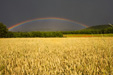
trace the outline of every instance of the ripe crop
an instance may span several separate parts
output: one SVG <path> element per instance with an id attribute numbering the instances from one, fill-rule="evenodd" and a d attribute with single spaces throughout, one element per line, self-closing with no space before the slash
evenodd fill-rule
<path id="1" fill-rule="evenodd" d="M 87 37 L 85 38 L 1 38 L 0 41 L 0 75 L 113 75 L 113 38 L 109 37 Z"/>

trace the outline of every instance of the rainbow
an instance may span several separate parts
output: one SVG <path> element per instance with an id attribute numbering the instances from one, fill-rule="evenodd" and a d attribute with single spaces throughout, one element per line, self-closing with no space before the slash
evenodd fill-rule
<path id="1" fill-rule="evenodd" d="M 65 21 L 73 23 L 78 24 L 87 28 L 88 26 L 84 24 L 80 23 L 79 22 L 67 19 L 54 17 L 48 17 L 46 18 L 39 18 L 28 20 L 21 22 L 17 24 L 13 25 L 7 29 L 10 30 L 11 30 L 19 26 L 23 25 L 27 23 L 30 23 L 36 21 L 49 20 L 58 20 Z"/>

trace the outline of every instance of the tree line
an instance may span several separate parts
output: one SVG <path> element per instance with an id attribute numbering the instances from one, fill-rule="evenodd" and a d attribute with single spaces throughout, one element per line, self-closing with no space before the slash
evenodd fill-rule
<path id="1" fill-rule="evenodd" d="M 7 37 L 6 38 L 16 37 L 14 38 L 19 37 L 63 37 L 63 34 L 107 34 L 112 33 L 113 35 L 113 26 L 107 28 L 101 29 L 89 29 L 91 28 L 87 29 L 84 29 L 76 31 L 62 31 L 48 32 L 42 32 L 38 31 L 32 32 L 14 32 L 8 31 L 7 27 L 2 23 L 0 23 L 0 37 L 5 37 L 3 38 Z"/>
<path id="2" fill-rule="evenodd" d="M 63 37 L 63 34 L 60 32 L 41 32 L 37 31 L 35 32 L 8 32 L 7 37 Z"/>
<path id="3" fill-rule="evenodd" d="M 16 37 L 14 38 L 19 37 L 63 37 L 63 34 L 60 32 L 42 32 L 38 31 L 32 32 L 14 32 L 8 31 L 7 27 L 2 23 L 0 23 L 0 37 L 5 37 L 3 38 L 7 37 L 6 38 Z"/>
<path id="4" fill-rule="evenodd" d="M 75 31 L 62 31 L 63 34 L 113 34 L 113 27 L 108 27 L 110 28 L 102 29 L 97 29 L 99 30 L 93 29 L 86 29 Z"/>

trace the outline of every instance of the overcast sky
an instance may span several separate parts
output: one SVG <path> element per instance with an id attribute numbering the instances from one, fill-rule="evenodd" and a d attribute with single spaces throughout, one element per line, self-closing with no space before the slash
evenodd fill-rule
<path id="1" fill-rule="evenodd" d="M 55 17 L 64 18 L 77 21 L 90 26 L 95 25 L 111 23 L 113 23 L 113 0 L 1 0 L 0 3 L 0 22 L 2 22 L 8 27 L 9 27 L 20 22 L 36 18 L 47 17 Z"/>

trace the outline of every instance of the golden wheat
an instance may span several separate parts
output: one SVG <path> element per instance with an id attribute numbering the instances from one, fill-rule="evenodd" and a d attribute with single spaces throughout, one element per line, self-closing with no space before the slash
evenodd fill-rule
<path id="1" fill-rule="evenodd" d="M 3 38 L 0 39 L 0 74 L 3 75 L 113 75 L 113 38 L 107 37 L 95 37 L 91 38 Z"/>

